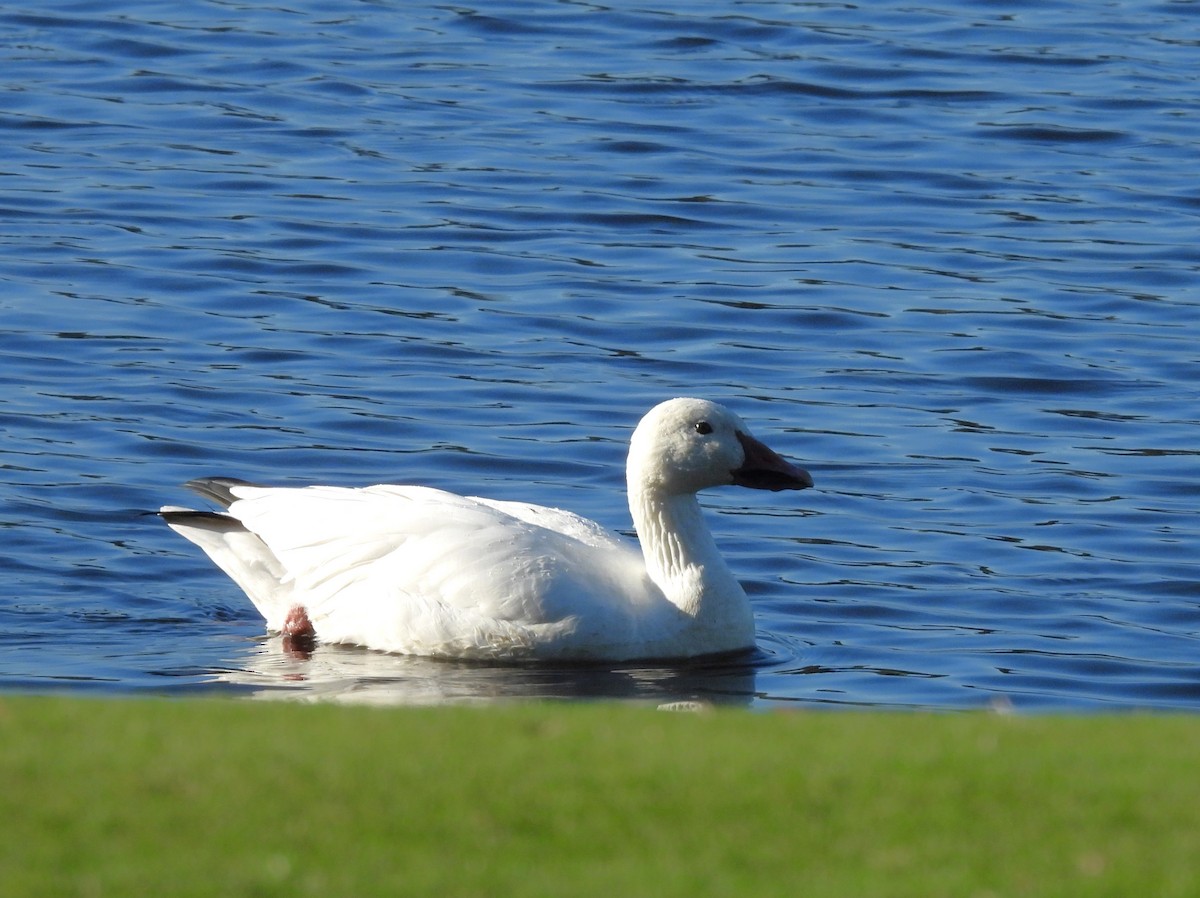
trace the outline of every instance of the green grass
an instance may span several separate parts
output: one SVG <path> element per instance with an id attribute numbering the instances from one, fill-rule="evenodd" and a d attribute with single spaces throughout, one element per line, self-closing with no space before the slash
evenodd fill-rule
<path id="1" fill-rule="evenodd" d="M 1200 718 L 1177 716 L 1039 717 L 889 713 L 662 714 L 644 708 L 554 703 L 483 708 L 389 709 L 210 700 L 121 700 L 9 697 L 0 699 L 0 896 L 506 896 L 921 896 L 1195 896 L 1200 891 Z"/>

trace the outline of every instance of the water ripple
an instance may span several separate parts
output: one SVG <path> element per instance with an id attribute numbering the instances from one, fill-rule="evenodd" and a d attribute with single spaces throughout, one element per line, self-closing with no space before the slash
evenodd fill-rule
<path id="1" fill-rule="evenodd" d="M 218 690 L 356 701 L 448 701 L 559 696 L 777 704 L 1051 708 L 1196 708 L 1200 607 L 1197 516 L 1196 318 L 1200 195 L 1191 176 L 1200 102 L 1191 6 L 1027 6 L 1002 13 L 971 3 L 790 6 L 753 1 L 724 16 L 699 3 L 633 10 L 516 1 L 488 8 L 330 3 L 315 11 L 127 2 L 34 13 L 0 10 L 7 41 L 0 229 L 4 364 L 0 369 L 0 517 L 10 592 L 0 602 L 0 685 L 19 689 Z M 582 671 L 460 667 L 339 650 L 296 659 L 271 640 L 234 589 L 142 510 L 184 499 L 175 484 L 215 472 L 286 483 L 412 481 L 569 507 L 627 533 L 622 464 L 629 430 L 644 407 L 681 392 L 728 399 L 763 435 L 814 470 L 820 488 L 795 500 L 717 493 L 707 500 L 715 532 L 756 605 L 760 656 L 734 664 Z"/>

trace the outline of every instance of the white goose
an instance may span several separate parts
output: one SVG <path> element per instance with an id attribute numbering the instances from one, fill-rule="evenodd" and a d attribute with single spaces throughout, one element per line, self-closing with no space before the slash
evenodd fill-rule
<path id="1" fill-rule="evenodd" d="M 272 631 L 327 643 L 355 644 L 382 651 L 452 658 L 594 660 L 671 659 L 742 650 L 754 646 L 754 626 L 748 598 L 722 558 L 704 522 L 696 493 L 703 488 L 731 484 L 773 490 L 812 487 L 812 477 L 753 438 L 740 418 L 715 402 L 681 397 L 657 405 L 642 419 L 632 436 L 627 466 L 628 500 L 642 548 L 566 511 L 534 505 L 469 497 L 418 486 L 269 488 L 221 477 L 191 481 L 187 486 L 226 507 L 224 514 L 165 506 L 160 513 L 169 526 L 197 545 L 247 593 Z"/>

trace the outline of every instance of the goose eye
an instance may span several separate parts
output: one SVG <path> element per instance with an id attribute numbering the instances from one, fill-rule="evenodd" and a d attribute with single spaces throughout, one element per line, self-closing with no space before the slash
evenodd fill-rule
<path id="1" fill-rule="evenodd" d="M 696 432 L 702 435 L 712 434 L 713 430 L 712 425 L 706 421 L 700 421 L 695 426 Z"/>

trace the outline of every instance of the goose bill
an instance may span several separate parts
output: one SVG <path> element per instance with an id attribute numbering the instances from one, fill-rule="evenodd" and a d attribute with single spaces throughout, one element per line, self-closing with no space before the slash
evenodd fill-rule
<path id="1" fill-rule="evenodd" d="M 807 471 L 791 463 L 751 436 L 738 432 L 737 437 L 746 454 L 742 466 L 732 471 L 733 483 L 744 487 L 777 491 L 788 489 L 803 489 L 813 486 L 813 479 Z"/>

